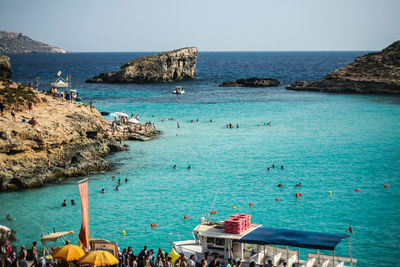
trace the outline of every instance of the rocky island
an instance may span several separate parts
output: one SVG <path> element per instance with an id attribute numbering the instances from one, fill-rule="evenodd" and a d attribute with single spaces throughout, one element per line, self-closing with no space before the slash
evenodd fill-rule
<path id="1" fill-rule="evenodd" d="M 33 40 L 27 36 L 21 33 L 12 32 L 4 31 L 0 31 L 0 53 L 6 54 L 7 53 L 67 53 L 66 51 L 60 48 L 40 42 Z"/>
<path id="2" fill-rule="evenodd" d="M 287 90 L 310 91 L 344 93 L 382 94 L 400 94 L 400 40 L 395 42 L 380 52 L 373 52 L 357 58 L 351 63 L 340 69 L 333 71 L 319 81 L 308 81 L 296 82 L 286 87 Z"/>
<path id="3" fill-rule="evenodd" d="M 128 62 L 122 65 L 120 70 L 115 72 L 103 73 L 85 81 L 88 83 L 162 83 L 174 81 L 190 80 L 195 78 L 196 72 L 196 64 L 198 55 L 198 51 L 196 47 L 189 47 L 138 58 Z"/>
<path id="4" fill-rule="evenodd" d="M 16 190 L 35 187 L 70 177 L 110 169 L 111 165 L 102 157 L 111 152 L 125 150 L 126 146 L 121 144 L 121 140 L 151 140 L 158 132 L 152 123 L 129 125 L 112 123 L 103 119 L 100 113 L 95 109 L 83 104 L 77 104 L 37 92 L 23 84 L 17 84 L 1 77 L 0 86 L 0 102 L 6 107 L 4 115 L 0 114 L 0 191 Z M 28 109 L 29 102 L 34 104 L 33 110 Z M 15 116 L 12 116 L 11 108 L 15 108 Z"/>
<path id="5" fill-rule="evenodd" d="M 251 77 L 253 78 L 239 79 L 235 82 L 231 81 L 226 81 L 219 85 L 221 87 L 264 87 L 277 86 L 281 83 L 276 79 L 270 78 L 261 78 Z"/>

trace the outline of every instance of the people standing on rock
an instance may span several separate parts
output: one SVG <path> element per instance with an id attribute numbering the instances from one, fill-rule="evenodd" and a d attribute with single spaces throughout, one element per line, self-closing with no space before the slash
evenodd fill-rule
<path id="1" fill-rule="evenodd" d="M 139 121 L 139 117 L 140 117 L 138 113 L 135 118 L 137 118 L 135 119 Z"/>
<path id="2" fill-rule="evenodd" d="M 35 120 L 35 119 L 33 116 L 28 123 L 33 126 L 38 125 L 40 124 Z"/>
<path id="3" fill-rule="evenodd" d="M 32 114 L 33 110 L 33 104 L 31 101 L 28 106 L 29 110 L 29 112 L 31 112 Z"/>
<path id="4" fill-rule="evenodd" d="M 67 201 L 66 198 L 62 204 L 62 207 L 66 207 L 67 205 Z"/>
<path id="5" fill-rule="evenodd" d="M 0 101 L 0 107 L 1 115 L 4 116 L 4 112 L 5 106 L 3 103 L 3 102 Z"/>
<path id="6" fill-rule="evenodd" d="M 15 116 L 16 117 L 15 109 L 13 108 L 12 107 L 11 114 L 13 122 L 17 121 L 16 120 Z"/>
<path id="7" fill-rule="evenodd" d="M 89 107 L 90 107 L 90 111 L 94 110 L 93 109 L 93 104 L 92 100 L 90 100 Z"/>

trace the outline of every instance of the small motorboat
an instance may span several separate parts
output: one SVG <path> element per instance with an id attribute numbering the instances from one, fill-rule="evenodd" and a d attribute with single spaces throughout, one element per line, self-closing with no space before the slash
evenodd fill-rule
<path id="1" fill-rule="evenodd" d="M 176 86 L 175 90 L 172 92 L 175 94 L 184 94 L 185 92 L 185 90 L 181 87 L 183 86 Z"/>

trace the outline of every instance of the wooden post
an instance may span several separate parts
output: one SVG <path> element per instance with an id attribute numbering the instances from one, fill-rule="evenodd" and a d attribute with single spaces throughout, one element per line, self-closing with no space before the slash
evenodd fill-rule
<path id="1" fill-rule="evenodd" d="M 298 259 L 298 263 L 299 265 L 300 255 L 300 248 L 298 248 L 298 256 L 297 254 Z M 290 266 L 289 265 L 289 267 L 290 267 Z"/>
<path id="2" fill-rule="evenodd" d="M 333 262 L 332 266 L 336 266 L 334 264 L 335 262 L 335 258 L 334 260 L 335 256 L 335 250 L 333 250 Z"/>
<path id="3" fill-rule="evenodd" d="M 287 261 L 289 257 L 289 255 L 288 246 L 286 246 L 287 253 L 286 257 L 287 255 L 286 260 Z"/>
<path id="4" fill-rule="evenodd" d="M 320 264 L 320 256 L 319 249 L 317 250 L 318 258 L 318 264 Z"/>
<path id="5" fill-rule="evenodd" d="M 351 236 L 349 236 L 349 240 L 350 252 L 351 266 L 352 267 L 352 249 L 351 240 Z"/>

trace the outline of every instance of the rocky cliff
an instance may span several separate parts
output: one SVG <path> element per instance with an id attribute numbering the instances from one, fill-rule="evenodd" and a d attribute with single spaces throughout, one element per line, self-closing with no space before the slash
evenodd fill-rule
<path id="1" fill-rule="evenodd" d="M 10 58 L 6 56 L 1 56 L 0 54 L 0 77 L 7 78 L 5 79 L 10 79 L 12 75 L 11 69 Z"/>
<path id="2" fill-rule="evenodd" d="M 354 62 L 349 64 L 342 68 L 334 71 L 318 81 L 297 82 L 286 87 L 288 90 L 311 91 L 347 93 L 382 94 L 400 94 L 400 41 L 396 41 L 388 47 L 379 52 L 375 52 L 369 53 L 361 57 L 357 57 Z"/>
<path id="3" fill-rule="evenodd" d="M 76 104 L 36 92 L 25 86 L 9 82 L 0 82 L 0 100 L 7 107 L 2 117 L 0 113 L 0 191 L 15 190 L 40 186 L 55 181 L 102 170 L 107 170 L 111 168 L 110 164 L 102 157 L 111 152 L 127 149 L 120 140 L 134 139 L 149 140 L 158 133 L 153 124 L 140 124 L 130 127 L 115 125 L 111 128 L 111 122 L 104 120 L 96 109 L 91 110 L 88 106 Z M 29 102 L 34 103 L 34 108 L 31 112 L 26 108 Z M 16 111 L 15 121 L 10 111 L 13 106 Z M 31 121 L 33 116 L 35 122 Z"/>
<path id="4" fill-rule="evenodd" d="M 33 40 L 21 33 L 2 31 L 0 31 L 0 53 L 59 53 L 66 53 L 66 51 L 54 46 L 46 44 Z"/>
<path id="5" fill-rule="evenodd" d="M 196 64 L 198 55 L 198 51 L 196 47 L 187 47 L 189 48 L 184 48 L 152 55 L 135 59 L 122 65 L 120 70 L 116 72 L 104 73 L 87 80 L 88 83 L 160 83 L 173 81 L 188 80 L 193 79 L 196 74 Z"/>

